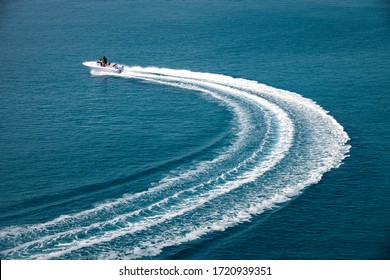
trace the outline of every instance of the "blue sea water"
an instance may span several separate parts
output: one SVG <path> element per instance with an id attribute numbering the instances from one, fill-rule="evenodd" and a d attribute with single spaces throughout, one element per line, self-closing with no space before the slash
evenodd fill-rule
<path id="1" fill-rule="evenodd" d="M 255 1 L 251 0 L 181 1 L 16 0 L 0 2 L 0 49 L 2 64 L 0 71 L 0 259 L 373 259 L 390 259 L 389 116 L 390 62 L 390 6 L 387 1 L 365 0 L 337 0 Z M 83 61 L 95 60 L 103 55 L 125 65 L 125 71 L 117 75 L 97 75 L 82 65 Z"/>

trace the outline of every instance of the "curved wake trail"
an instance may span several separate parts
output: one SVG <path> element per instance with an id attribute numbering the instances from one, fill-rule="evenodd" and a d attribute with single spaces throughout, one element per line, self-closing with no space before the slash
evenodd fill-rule
<path id="1" fill-rule="evenodd" d="M 91 209 L 68 215 L 64 215 L 42 224 L 8 227 L 0 230 L 1 256 L 6 259 L 63 259 L 140 258 L 158 255 L 165 247 L 177 245 L 193 240 L 213 231 L 222 231 L 289 200 L 300 193 L 306 187 L 320 181 L 323 174 L 333 168 L 337 168 L 348 153 L 350 146 L 346 144 L 349 139 L 342 126 L 324 110 L 312 101 L 294 93 L 274 88 L 252 81 L 215 74 L 157 68 L 126 67 L 124 72 L 113 75 L 125 78 L 133 78 L 204 93 L 223 103 L 235 116 L 235 124 L 232 130 L 235 139 L 213 159 L 193 163 L 193 168 L 172 170 L 163 179 L 144 191 L 101 203 Z"/>

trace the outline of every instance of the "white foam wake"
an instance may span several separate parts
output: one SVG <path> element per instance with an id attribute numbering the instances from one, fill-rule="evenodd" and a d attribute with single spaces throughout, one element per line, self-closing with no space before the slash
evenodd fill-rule
<path id="1" fill-rule="evenodd" d="M 340 124 L 316 103 L 295 93 L 277 89 L 252 81 L 215 74 L 157 68 L 125 67 L 125 71 L 114 76 L 139 79 L 155 83 L 201 92 L 223 102 L 236 116 L 235 140 L 213 159 L 195 163 L 192 169 L 168 172 L 166 177 L 145 191 L 102 203 L 91 209 L 70 215 L 65 215 L 42 224 L 4 228 L 0 233 L 0 241 L 7 246 L 0 252 L 6 258 L 48 259 L 53 258 L 139 258 L 159 254 L 164 248 L 196 239 L 210 232 L 224 230 L 291 199 L 306 187 L 319 181 L 325 172 L 340 165 L 350 148 L 346 143 L 349 139 Z"/>

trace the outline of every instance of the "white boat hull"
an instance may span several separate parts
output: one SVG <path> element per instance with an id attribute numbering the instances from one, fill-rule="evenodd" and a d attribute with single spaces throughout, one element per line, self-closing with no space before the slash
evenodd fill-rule
<path id="1" fill-rule="evenodd" d="M 110 63 L 110 64 L 106 66 L 102 66 L 95 61 L 90 61 L 86 62 L 81 63 L 86 67 L 90 68 L 91 72 L 104 73 L 121 73 L 124 69 L 124 67 L 125 66 L 114 63 Z"/>

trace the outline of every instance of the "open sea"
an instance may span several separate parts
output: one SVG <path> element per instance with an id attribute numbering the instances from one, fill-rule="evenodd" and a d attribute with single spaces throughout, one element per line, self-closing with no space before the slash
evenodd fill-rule
<path id="1" fill-rule="evenodd" d="M 390 149 L 389 145 L 390 43 L 390 2 L 377 0 L 235 0 L 112 1 L 92 0 L 5 0 L 0 3 L 0 259 L 390 259 Z M 126 66 L 121 74 L 99 74 L 91 71 L 81 62 L 97 60 L 104 55 L 110 60 Z"/>

